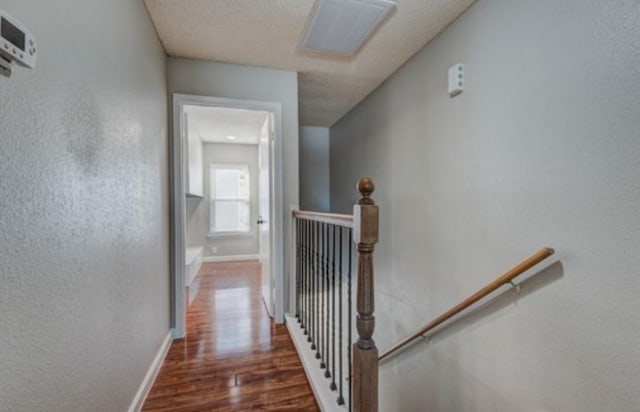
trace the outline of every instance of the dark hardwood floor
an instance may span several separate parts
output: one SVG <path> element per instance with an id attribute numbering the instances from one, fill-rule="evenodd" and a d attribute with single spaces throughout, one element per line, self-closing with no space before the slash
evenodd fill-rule
<path id="1" fill-rule="evenodd" d="M 260 293 L 260 270 L 258 262 L 236 262 L 232 263 L 205 263 L 191 288 L 196 295 L 187 312 L 187 335 L 185 339 L 174 342 L 144 406 L 143 411 L 285 411 L 315 411 L 319 410 L 292 342 L 284 325 L 275 325 L 267 314 Z"/>

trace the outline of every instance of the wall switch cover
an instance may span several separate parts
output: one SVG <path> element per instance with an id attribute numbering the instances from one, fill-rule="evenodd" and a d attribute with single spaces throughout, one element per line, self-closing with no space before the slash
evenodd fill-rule
<path id="1" fill-rule="evenodd" d="M 448 92 L 450 97 L 454 97 L 460 94 L 464 91 L 464 68 L 463 64 L 457 64 L 448 69 Z"/>

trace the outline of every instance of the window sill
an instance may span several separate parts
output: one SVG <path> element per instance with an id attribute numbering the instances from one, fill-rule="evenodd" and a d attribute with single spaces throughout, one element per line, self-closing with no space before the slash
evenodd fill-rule
<path id="1" fill-rule="evenodd" d="M 211 233 L 207 234 L 207 238 L 210 239 L 218 239 L 241 238 L 249 238 L 253 236 L 253 232 L 228 232 L 224 233 Z"/>

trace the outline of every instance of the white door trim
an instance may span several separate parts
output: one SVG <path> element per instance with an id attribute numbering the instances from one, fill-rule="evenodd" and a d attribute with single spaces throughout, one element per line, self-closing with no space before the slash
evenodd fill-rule
<path id="1" fill-rule="evenodd" d="M 275 308 L 275 319 L 277 323 L 284 323 L 284 278 L 283 205 L 283 190 L 282 107 L 280 103 L 183 94 L 174 93 L 172 100 L 172 133 L 171 146 L 172 150 L 171 169 L 172 176 L 171 201 L 172 234 L 171 245 L 172 264 L 171 287 L 171 326 L 174 339 L 184 337 L 186 331 L 185 268 L 185 207 L 184 154 L 180 128 L 180 116 L 184 105 L 194 105 L 266 111 L 273 113 L 274 127 L 273 164 L 271 168 L 273 175 L 273 183 L 272 204 L 274 209 L 269 223 L 272 234 L 271 255 L 271 272 L 274 276 L 276 297 Z"/>

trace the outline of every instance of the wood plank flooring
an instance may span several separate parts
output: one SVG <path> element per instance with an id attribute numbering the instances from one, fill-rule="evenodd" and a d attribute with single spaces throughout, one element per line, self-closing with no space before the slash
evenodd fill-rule
<path id="1" fill-rule="evenodd" d="M 315 411 L 319 410 L 296 351 L 284 325 L 275 325 L 268 316 L 261 297 L 260 267 L 258 262 L 235 262 L 231 263 L 205 263 L 191 288 L 196 295 L 187 312 L 187 337 L 173 343 L 157 379 L 143 407 L 143 411 L 169 411 L 182 412 L 213 411 Z"/>

